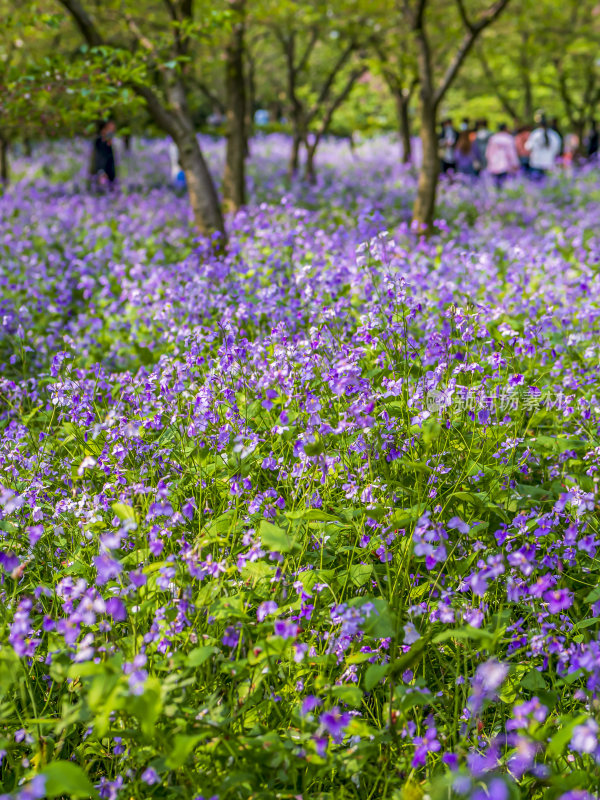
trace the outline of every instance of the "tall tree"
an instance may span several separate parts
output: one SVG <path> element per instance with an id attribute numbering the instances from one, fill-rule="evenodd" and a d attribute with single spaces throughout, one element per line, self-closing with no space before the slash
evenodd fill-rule
<path id="1" fill-rule="evenodd" d="M 246 189 L 245 172 L 245 163 L 247 151 L 246 117 L 247 113 L 246 98 L 246 79 L 244 65 L 244 44 L 246 0 L 231 0 L 231 10 L 232 14 L 231 29 L 226 44 L 226 77 L 225 81 L 226 93 L 227 145 L 223 190 L 225 205 L 228 210 L 236 210 L 245 204 Z"/>
<path id="2" fill-rule="evenodd" d="M 412 160 L 412 147 L 410 117 L 410 107 L 418 82 L 416 61 L 411 43 L 403 30 L 391 27 L 382 34 L 378 33 L 372 37 L 371 44 L 376 57 L 377 66 L 394 101 L 398 131 L 401 144 L 402 161 L 409 164 Z"/>
<path id="3" fill-rule="evenodd" d="M 178 149 L 188 188 L 188 192 L 196 224 L 201 232 L 210 236 L 217 234 L 221 247 L 225 244 L 226 237 L 223 217 L 215 185 L 198 142 L 188 100 L 188 90 L 182 65 L 189 59 L 192 38 L 197 29 L 194 17 L 192 0 L 165 0 L 166 19 L 162 19 L 153 37 L 142 29 L 149 15 L 129 13 L 121 3 L 118 9 L 110 8 L 111 13 L 101 25 L 79 0 L 57 0 L 70 15 L 88 46 L 105 56 L 105 67 L 110 77 L 111 64 L 125 52 L 136 59 L 132 75 L 125 82 L 145 103 L 148 111 L 155 124 L 173 139 Z M 105 28 L 115 32 L 113 37 L 105 37 L 102 32 Z"/>
<path id="4" fill-rule="evenodd" d="M 431 229 L 434 217 L 439 171 L 437 124 L 439 108 L 475 43 L 485 29 L 497 19 L 510 0 L 497 0 L 474 20 L 469 16 L 463 0 L 456 0 L 462 35 L 440 76 L 436 76 L 437 67 L 432 56 L 432 42 L 427 23 L 427 13 L 431 0 L 404 0 L 403 11 L 403 23 L 408 25 L 415 43 L 420 92 L 419 116 L 423 158 L 419 176 L 417 195 L 413 209 L 413 219 L 425 232 Z"/>
<path id="5" fill-rule="evenodd" d="M 372 15 L 360 0 L 347 0 L 343 15 L 333 16 L 329 4 L 323 0 L 291 0 L 272 2 L 267 1 L 263 10 L 263 23 L 272 33 L 279 46 L 283 60 L 285 76 L 285 93 L 292 132 L 292 145 L 289 163 L 290 176 L 298 173 L 302 148 L 306 150 L 305 178 L 315 180 L 315 157 L 319 144 L 330 129 L 336 112 L 349 96 L 355 84 L 367 70 L 361 48 L 368 38 L 368 24 Z"/>

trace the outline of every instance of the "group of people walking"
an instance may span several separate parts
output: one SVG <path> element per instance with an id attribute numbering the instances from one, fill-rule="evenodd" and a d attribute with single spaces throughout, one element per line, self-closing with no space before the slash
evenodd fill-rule
<path id="1" fill-rule="evenodd" d="M 540 115 L 536 126 L 517 126 L 510 132 L 506 124 L 501 124 L 495 133 L 490 132 L 486 120 L 478 120 L 472 127 L 467 118 L 463 120 L 458 131 L 454 127 L 451 119 L 444 119 L 439 137 L 439 152 L 442 173 L 457 173 L 474 177 L 486 172 L 491 175 L 496 185 L 500 187 L 510 175 L 522 171 L 534 180 L 540 180 L 560 159 L 568 166 L 581 156 L 596 160 L 599 149 L 599 134 L 596 122 L 592 120 L 588 134 L 581 142 L 576 134 L 568 134 L 564 139 L 559 132 L 556 120 L 549 124 L 544 115 Z M 90 175 L 93 186 L 113 188 L 116 178 L 116 168 L 113 146 L 116 125 L 111 119 L 99 123 L 91 154 Z M 172 184 L 176 189 L 185 190 L 185 175 L 182 168 L 177 147 L 172 142 L 169 149 Z"/>
<path id="2" fill-rule="evenodd" d="M 556 120 L 550 123 L 540 114 L 536 126 L 516 126 L 511 132 L 506 124 L 501 124 L 495 133 L 490 132 L 486 120 L 478 120 L 473 127 L 464 118 L 458 131 L 454 127 L 451 119 L 444 119 L 439 136 L 439 149 L 442 172 L 478 176 L 483 172 L 490 174 L 497 186 L 501 186 L 510 175 L 522 171 L 534 180 L 540 180 L 559 160 L 568 165 L 581 156 L 591 159 L 597 158 L 599 145 L 596 121 L 591 122 L 589 132 L 582 143 L 575 134 L 569 134 L 563 138 L 559 132 Z"/>

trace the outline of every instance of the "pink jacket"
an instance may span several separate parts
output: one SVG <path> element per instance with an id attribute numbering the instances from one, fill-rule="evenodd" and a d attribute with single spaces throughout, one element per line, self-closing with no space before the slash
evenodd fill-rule
<path id="1" fill-rule="evenodd" d="M 501 174 L 517 170 L 520 165 L 515 143 L 513 136 L 506 131 L 500 131 L 490 137 L 486 149 L 487 169 L 492 174 Z"/>

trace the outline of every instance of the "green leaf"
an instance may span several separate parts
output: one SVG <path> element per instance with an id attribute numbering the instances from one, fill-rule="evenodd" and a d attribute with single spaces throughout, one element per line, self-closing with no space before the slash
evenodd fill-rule
<path id="1" fill-rule="evenodd" d="M 374 609 L 364 610 L 365 620 L 361 625 L 362 629 L 366 635 L 376 638 L 389 638 L 394 636 L 396 631 L 393 616 L 385 599 L 380 597 L 363 596 L 353 598 L 347 603 L 351 607 L 357 607 L 361 608 L 366 604 L 374 605 Z"/>
<path id="2" fill-rule="evenodd" d="M 585 721 L 588 715 L 582 714 L 575 718 L 568 721 L 554 736 L 547 747 L 546 754 L 551 757 L 559 757 L 563 752 L 567 744 L 571 739 L 574 728 Z"/>
<path id="3" fill-rule="evenodd" d="M 421 660 L 425 650 L 429 642 L 428 636 L 423 636 L 414 644 L 408 652 L 397 658 L 392 661 L 389 666 L 389 674 L 395 676 L 400 675 L 407 670 L 416 666 Z"/>
<path id="4" fill-rule="evenodd" d="M 371 664 L 366 671 L 364 678 L 364 686 L 367 691 L 371 691 L 385 676 L 388 670 L 388 664 Z"/>
<path id="5" fill-rule="evenodd" d="M 373 571 L 373 566 L 370 564 L 353 564 L 347 572 L 351 581 L 355 586 L 360 587 L 367 583 L 371 576 Z"/>
<path id="6" fill-rule="evenodd" d="M 535 692 L 546 689 L 545 681 L 540 673 L 537 669 L 531 669 L 524 677 L 521 681 L 521 686 L 526 689 Z"/>
<path id="7" fill-rule="evenodd" d="M 214 653 L 219 650 L 213 646 L 202 646 L 194 649 L 188 654 L 185 662 L 188 667 L 198 667 L 205 663 L 210 657 Z"/>
<path id="8" fill-rule="evenodd" d="M 430 419 L 423 423 L 423 440 L 427 446 L 428 445 L 437 440 L 441 434 L 442 428 L 440 424 L 437 420 Z"/>
<path id="9" fill-rule="evenodd" d="M 182 766 L 187 760 L 198 743 L 204 739 L 206 735 L 198 734 L 194 735 L 176 734 L 173 740 L 173 745 L 166 759 L 166 766 L 174 769 Z"/>
<path id="10" fill-rule="evenodd" d="M 590 604 L 594 603 L 600 599 L 600 586 L 597 586 L 588 593 L 585 598 L 585 602 Z"/>
<path id="11" fill-rule="evenodd" d="M 137 342 L 134 342 L 133 345 L 135 351 L 141 363 L 145 366 L 149 366 L 154 364 L 156 359 L 150 349 L 142 345 Z"/>
<path id="12" fill-rule="evenodd" d="M 363 694 L 361 690 L 357 687 L 351 685 L 333 686 L 332 693 L 338 700 L 351 706 L 357 707 L 362 704 Z"/>
<path id="13" fill-rule="evenodd" d="M 62 760 L 50 763 L 40 773 L 46 777 L 46 784 L 45 793 L 48 798 L 58 797 L 62 795 L 69 795 L 74 798 L 81 798 L 98 797 L 97 792 L 83 769 L 78 765 L 72 762 Z"/>
<path id="14" fill-rule="evenodd" d="M 319 509 L 310 508 L 308 509 L 301 509 L 294 511 L 287 512 L 285 515 L 287 518 L 292 520 L 305 519 L 313 521 L 338 521 L 338 516 L 324 512 Z"/>
<path id="15" fill-rule="evenodd" d="M 288 534 L 285 530 L 267 521 L 263 520 L 260 527 L 260 534 L 263 545 L 273 552 L 287 553 L 297 548 L 297 544 L 294 538 Z"/>
<path id="16" fill-rule="evenodd" d="M 111 507 L 116 516 L 122 521 L 131 520 L 135 520 L 135 514 L 134 510 L 131 506 L 118 502 L 113 503 Z"/>
<path id="17" fill-rule="evenodd" d="M 448 630 L 443 631 L 433 638 L 433 644 L 441 643 L 450 639 L 472 639 L 481 642 L 483 647 L 488 648 L 493 646 L 495 639 L 494 635 L 488 631 L 472 627 L 467 625 L 461 628 Z"/>

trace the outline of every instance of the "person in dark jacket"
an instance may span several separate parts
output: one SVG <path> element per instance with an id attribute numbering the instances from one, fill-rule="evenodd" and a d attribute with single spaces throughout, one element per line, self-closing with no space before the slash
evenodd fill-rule
<path id="1" fill-rule="evenodd" d="M 112 140 L 116 130 L 116 124 L 111 120 L 106 120 L 99 123 L 96 137 L 93 144 L 90 171 L 92 183 L 100 186 L 108 184 L 109 188 L 113 188 L 116 178 L 116 167 Z"/>

